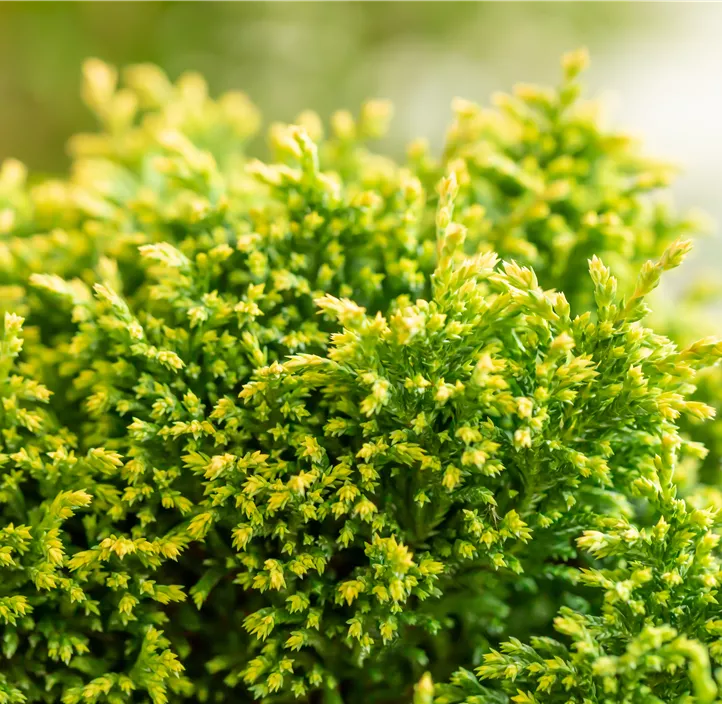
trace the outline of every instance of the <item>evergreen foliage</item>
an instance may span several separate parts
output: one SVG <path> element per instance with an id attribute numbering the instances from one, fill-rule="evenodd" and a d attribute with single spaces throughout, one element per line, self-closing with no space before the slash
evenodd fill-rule
<path id="1" fill-rule="evenodd" d="M 357 116 L 336 112 L 327 138 L 318 115 L 306 111 L 295 124 L 270 126 L 268 164 L 246 155 L 261 120 L 246 96 L 233 92 L 213 101 L 199 75 L 187 74 L 173 85 L 155 66 L 132 66 L 122 77 L 96 59 L 86 63 L 83 95 L 102 128 L 71 139 L 72 167 L 67 179 L 29 179 L 20 163 L 7 161 L 0 172 L 0 292 L 4 322 L 0 348 L 0 704 L 254 701 L 597 704 L 722 701 L 713 666 L 722 662 L 717 479 L 722 432 L 713 418 L 721 384 L 722 341 L 695 337 L 676 319 L 655 330 L 647 323 L 650 299 L 664 272 L 681 265 L 698 224 L 650 195 L 670 181 L 672 169 L 644 157 L 628 137 L 603 129 L 592 104 L 580 97 L 584 52 L 567 55 L 559 88 L 519 87 L 490 110 L 459 100 L 441 159 L 415 141 L 403 165 L 370 151 L 369 142 L 383 135 L 392 110 L 385 101 L 368 101 Z"/>

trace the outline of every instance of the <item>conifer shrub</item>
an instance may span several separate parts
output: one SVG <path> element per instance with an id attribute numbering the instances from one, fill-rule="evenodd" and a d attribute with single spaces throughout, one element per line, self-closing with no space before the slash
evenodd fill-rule
<path id="1" fill-rule="evenodd" d="M 510 704 L 712 703 L 722 698 L 714 667 L 722 661 L 717 474 L 722 433 L 712 419 L 719 396 L 722 343 L 711 337 L 696 340 L 678 319 L 654 329 L 647 323 L 650 300 L 664 272 L 681 265 L 698 224 L 654 197 L 671 179 L 672 169 L 645 157 L 630 139 L 602 127 L 591 103 L 580 97 L 584 52 L 564 57 L 562 83 L 555 89 L 522 86 L 487 109 L 458 100 L 443 154 L 435 158 L 422 140 L 411 144 L 403 165 L 372 151 L 369 144 L 384 133 L 391 109 L 383 100 L 366 102 L 357 117 L 338 111 L 327 135 L 317 114 L 304 112 L 294 125 L 271 125 L 266 162 L 247 155 L 261 118 L 240 92 L 212 100 L 201 77 L 188 73 L 172 84 L 155 66 L 132 66 L 122 76 L 95 59 L 85 65 L 83 94 L 101 129 L 71 139 L 72 166 L 66 178 L 35 179 L 16 161 L 6 161 L 0 175 L 0 291 L 4 320 L 0 349 L 0 629 L 0 702 L 129 703 L 264 701 Z"/>

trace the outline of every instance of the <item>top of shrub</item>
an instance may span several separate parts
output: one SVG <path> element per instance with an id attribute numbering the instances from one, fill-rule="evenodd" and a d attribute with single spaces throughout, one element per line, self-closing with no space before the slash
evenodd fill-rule
<path id="1" fill-rule="evenodd" d="M 692 396 L 699 371 L 716 364 L 722 344 L 711 338 L 682 344 L 644 325 L 648 299 L 664 272 L 682 263 L 695 223 L 648 196 L 669 181 L 670 168 L 644 158 L 626 137 L 602 129 L 589 103 L 579 98 L 584 53 L 566 56 L 558 90 L 521 86 L 490 111 L 459 100 L 443 155 L 436 159 L 422 142 L 412 143 L 403 166 L 372 152 L 367 144 L 384 133 L 391 107 L 383 101 L 367 102 L 358 117 L 336 112 L 327 138 L 315 113 L 269 129 L 270 164 L 246 156 L 246 146 L 261 122 L 253 105 L 239 92 L 212 101 L 200 76 L 189 73 L 173 84 L 154 66 L 130 67 L 119 84 L 115 70 L 93 59 L 86 64 L 83 96 L 100 121 L 101 131 L 71 139 L 72 170 L 65 180 L 29 180 L 18 162 L 5 162 L 0 177 L 0 283 L 5 319 L 0 352 L 0 622 L 3 628 L 0 702 L 223 702 L 231 700 L 351 702 L 432 701 L 434 674 L 438 702 L 712 702 L 718 696 L 709 661 L 721 658 L 715 607 L 719 576 L 714 500 L 693 492 L 680 499 L 672 474 L 678 461 L 697 467 L 707 450 L 679 425 L 713 417 L 711 406 Z"/>

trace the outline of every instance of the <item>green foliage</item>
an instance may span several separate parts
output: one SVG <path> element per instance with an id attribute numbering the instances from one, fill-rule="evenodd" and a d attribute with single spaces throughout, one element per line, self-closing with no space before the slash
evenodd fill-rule
<path id="1" fill-rule="evenodd" d="M 210 100 L 200 76 L 184 75 L 175 86 L 151 65 L 130 68 L 120 89 L 115 71 L 97 61 L 87 62 L 83 93 L 103 129 L 71 140 L 74 166 L 68 179 L 27 184 L 22 166 L 6 162 L 0 176 L 0 282 L 5 319 L 0 350 L 0 619 L 3 638 L 0 702 L 223 702 L 227 701 L 430 702 L 713 702 L 718 694 L 710 663 L 722 660 L 715 606 L 720 572 L 714 491 L 673 477 L 678 462 L 689 478 L 716 461 L 696 439 L 697 425 L 715 415 L 712 407 L 693 396 L 700 377 L 708 400 L 714 400 L 722 343 L 708 337 L 696 342 L 667 324 L 671 339 L 643 324 L 659 278 L 687 255 L 693 224 L 647 196 L 667 181 L 668 169 L 642 158 L 625 138 L 603 130 L 579 96 L 584 54 L 567 56 L 559 90 L 521 88 L 492 112 L 459 102 L 444 154 L 438 161 L 417 141 L 403 166 L 370 151 L 367 143 L 384 133 L 391 109 L 383 100 L 365 103 L 358 118 L 341 111 L 332 117 L 329 138 L 313 112 L 269 129 L 270 164 L 245 156 L 260 117 L 242 93 Z"/>

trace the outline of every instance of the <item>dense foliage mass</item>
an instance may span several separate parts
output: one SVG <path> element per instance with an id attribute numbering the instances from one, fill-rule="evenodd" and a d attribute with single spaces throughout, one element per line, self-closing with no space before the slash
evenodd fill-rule
<path id="1" fill-rule="evenodd" d="M 391 108 L 381 100 L 332 116 L 329 138 L 313 112 L 269 130 L 270 163 L 245 156 L 261 120 L 240 92 L 210 100 L 201 77 L 189 73 L 173 84 L 154 66 L 131 67 L 118 88 L 115 70 L 95 60 L 85 66 L 84 96 L 102 130 L 72 139 L 73 166 L 66 180 L 32 180 L 18 162 L 5 162 L 0 175 L 0 291 L 5 320 L 0 345 L 0 629 L 0 702 L 198 702 L 267 701 L 517 704 L 710 703 L 722 698 L 712 670 L 722 659 L 717 481 L 722 433 L 712 418 L 722 383 L 716 363 L 722 352 L 717 339 L 688 340 L 689 330 L 674 319 L 655 331 L 645 324 L 650 296 L 664 272 L 681 264 L 696 226 L 648 194 L 668 184 L 671 169 L 643 157 L 630 139 L 602 129 L 592 105 L 579 96 L 584 53 L 566 56 L 558 90 L 521 86 L 490 110 L 459 100 L 441 159 L 416 141 L 402 166 L 369 150 L 368 141 L 383 135 Z"/>

